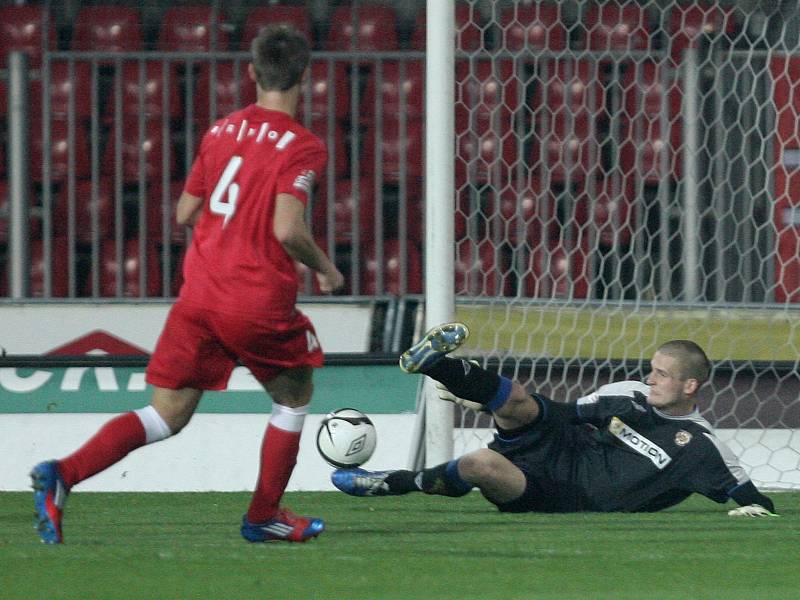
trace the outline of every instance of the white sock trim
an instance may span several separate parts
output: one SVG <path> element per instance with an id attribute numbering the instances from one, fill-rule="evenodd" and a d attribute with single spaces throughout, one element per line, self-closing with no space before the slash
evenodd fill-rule
<path id="1" fill-rule="evenodd" d="M 269 420 L 270 425 L 277 427 L 285 431 L 294 432 L 299 432 L 302 430 L 305 418 L 308 413 L 309 405 L 293 408 L 281 405 L 277 403 L 273 402 L 271 416 Z"/>
<path id="2" fill-rule="evenodd" d="M 139 418 L 144 428 L 146 435 L 146 445 L 163 440 L 171 436 L 172 432 L 167 424 L 154 408 L 152 405 L 147 406 L 133 411 Z"/>

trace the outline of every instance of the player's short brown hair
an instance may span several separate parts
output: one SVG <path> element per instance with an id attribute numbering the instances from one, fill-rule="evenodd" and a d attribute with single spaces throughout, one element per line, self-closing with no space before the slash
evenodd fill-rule
<path id="1" fill-rule="evenodd" d="M 274 90 L 285 91 L 300 83 L 304 71 L 310 61 L 310 49 L 309 44 L 305 37 L 290 26 L 283 24 L 274 24 L 262 28 L 257 36 L 252 40 L 251 47 L 252 62 L 256 76 L 257 83 L 264 90 Z"/>
<path id="2" fill-rule="evenodd" d="M 662 354 L 670 356 L 676 359 L 680 372 L 680 376 L 682 380 L 692 379 L 696 379 L 701 385 L 707 381 L 710 374 L 711 366 L 710 362 L 702 348 L 694 342 L 689 340 L 672 340 L 661 345 L 657 351 Z"/>

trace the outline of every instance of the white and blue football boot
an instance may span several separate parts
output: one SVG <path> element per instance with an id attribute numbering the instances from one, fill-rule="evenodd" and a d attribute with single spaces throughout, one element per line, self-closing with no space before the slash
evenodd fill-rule
<path id="1" fill-rule="evenodd" d="M 429 330 L 423 337 L 400 356 L 399 365 L 402 370 L 407 373 L 414 373 L 423 372 L 435 364 L 444 356 L 460 347 L 469 336 L 469 328 L 465 324 L 458 322 L 453 322 L 440 325 Z"/>
<path id="2" fill-rule="evenodd" d="M 331 481 L 340 491 L 353 496 L 377 496 L 396 495 L 391 492 L 389 487 L 385 480 L 387 476 L 395 471 L 369 471 L 359 468 L 354 469 L 338 469 L 331 474 Z"/>

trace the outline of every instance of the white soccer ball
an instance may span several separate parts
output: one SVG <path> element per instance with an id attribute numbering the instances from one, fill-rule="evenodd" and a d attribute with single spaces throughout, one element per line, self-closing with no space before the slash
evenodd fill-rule
<path id="1" fill-rule="evenodd" d="M 375 450 L 377 438 L 374 425 L 367 415 L 358 410 L 350 408 L 343 408 L 327 414 L 321 422 L 317 434 L 316 442 L 319 453 L 330 465 L 339 468 L 355 468 L 366 462 L 371 456 Z"/>

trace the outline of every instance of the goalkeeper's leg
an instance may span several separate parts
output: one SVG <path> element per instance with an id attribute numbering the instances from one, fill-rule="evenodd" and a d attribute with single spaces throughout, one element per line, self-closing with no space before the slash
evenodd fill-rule
<path id="1" fill-rule="evenodd" d="M 503 429 L 516 429 L 532 422 L 538 417 L 540 410 L 539 405 L 518 381 L 507 378 L 467 360 L 444 357 L 423 373 L 441 383 L 455 397 L 476 403 L 492 413 L 498 426 Z M 440 398 L 447 399 L 446 394 L 440 394 Z"/>
<path id="2" fill-rule="evenodd" d="M 341 469 L 332 473 L 332 481 L 336 487 L 348 494 L 356 496 L 371 496 L 400 495 L 416 492 L 453 497 L 461 497 L 477 487 L 487 499 L 496 504 L 503 504 L 519 498 L 525 492 L 526 480 L 522 471 L 497 452 L 484 448 L 467 454 L 457 459 L 420 471 L 403 470 L 391 471 L 368 471 L 361 469 Z"/>
<path id="3" fill-rule="evenodd" d="M 425 374 L 444 385 L 451 394 L 439 395 L 444 399 L 452 401 L 465 400 L 478 403 L 467 407 L 492 412 L 498 426 L 503 429 L 516 429 L 534 421 L 539 416 L 539 405 L 526 391 L 520 383 L 482 368 L 474 362 L 445 356 L 461 346 L 469 336 L 469 329 L 464 323 L 453 322 L 440 325 L 429 330 L 420 340 L 401 355 L 400 366 L 405 372 Z"/>

